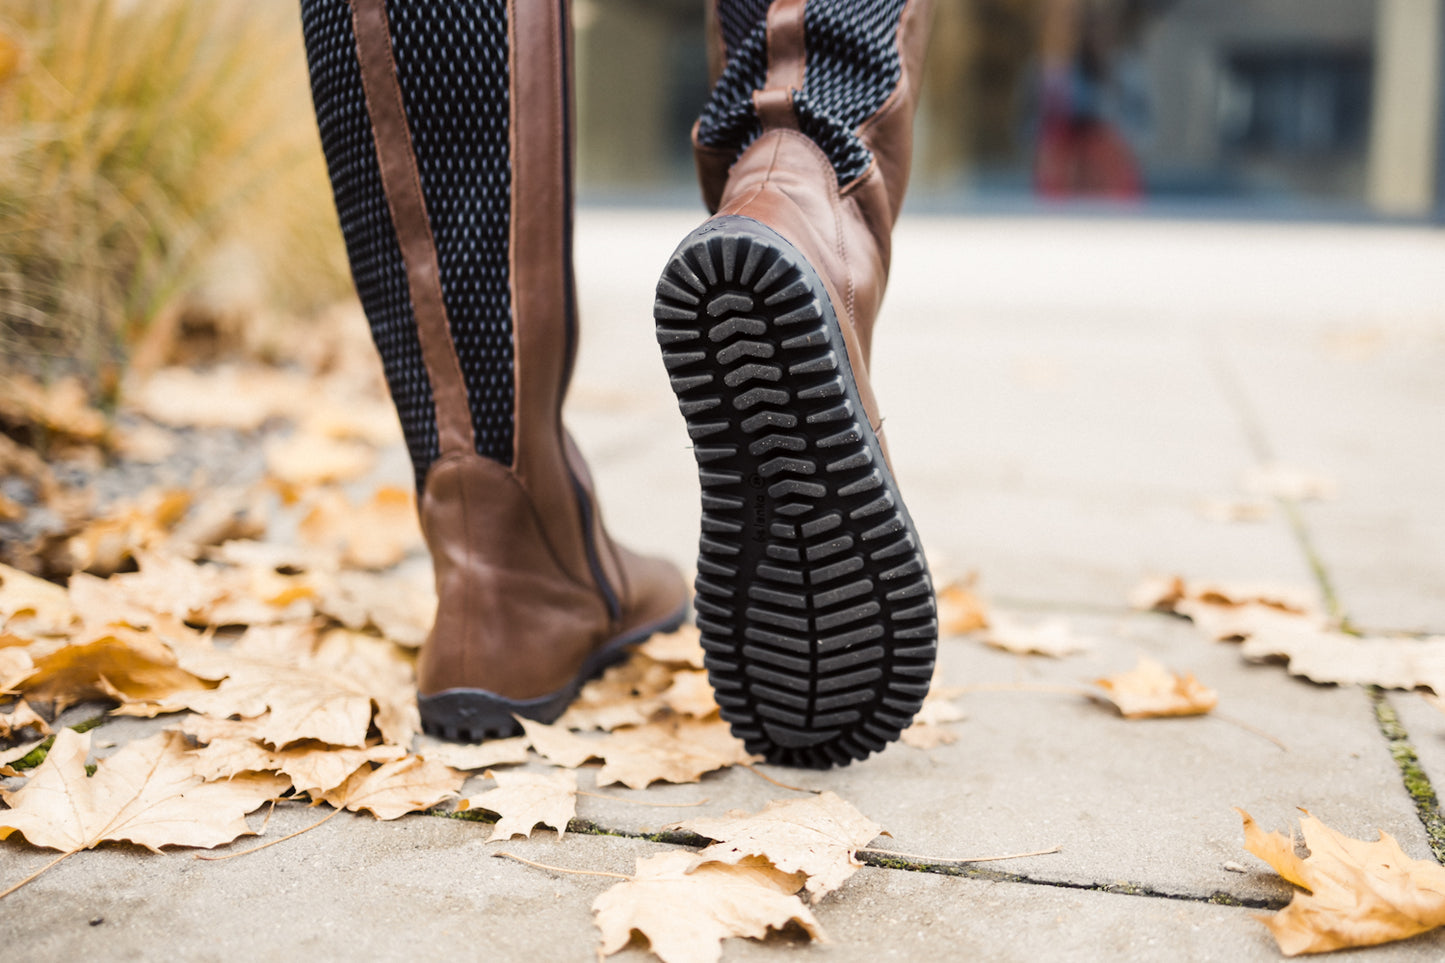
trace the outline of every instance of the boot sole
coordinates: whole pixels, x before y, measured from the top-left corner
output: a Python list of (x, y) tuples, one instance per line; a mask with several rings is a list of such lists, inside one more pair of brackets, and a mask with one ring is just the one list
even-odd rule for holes
[(815, 270), (792, 244), (756, 219), (732, 216), (713, 219), (687, 237), (674, 252), (658, 284), (654, 311), (657, 339), (694, 446), (701, 488), (702, 518), (694, 604), (708, 671), (722, 715), (749, 750), (779, 764), (821, 769), (850, 763), (882, 749), (910, 724), (929, 688), (937, 647), (937, 620), (932, 585), (921, 545), (861, 402), (833, 306)]
[(555, 721), (575, 699), (582, 686), (628, 656), (628, 647), (657, 633), (677, 630), (685, 619), (687, 609), (685, 605), (664, 619), (635, 628), (614, 638), (592, 653), (569, 684), (551, 693), (530, 699), (511, 699), (484, 689), (470, 688), (447, 689), (432, 695), (418, 695), (417, 702), (424, 733), (452, 741), (475, 743), (522, 734), (516, 716), (547, 723)]

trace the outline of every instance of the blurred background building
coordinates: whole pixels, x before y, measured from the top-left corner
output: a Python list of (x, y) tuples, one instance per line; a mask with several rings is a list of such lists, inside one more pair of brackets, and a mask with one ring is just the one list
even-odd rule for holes
[[(1055, 210), (1061, 205), (1242, 216), (1445, 219), (1445, 71), (1445, 0), (938, 0), (918, 130), (912, 207), (939, 210)], [(695, 197), (687, 132), (707, 92), (707, 69), (699, 0), (576, 0), (582, 197), (586, 200), (671, 203)]]

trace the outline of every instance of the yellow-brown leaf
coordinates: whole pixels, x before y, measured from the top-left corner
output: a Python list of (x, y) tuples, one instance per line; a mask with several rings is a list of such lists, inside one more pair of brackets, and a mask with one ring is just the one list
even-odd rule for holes
[(1286, 957), (1402, 940), (1445, 924), (1445, 869), (1432, 861), (1411, 859), (1391, 836), (1381, 831), (1379, 841), (1367, 842), (1344, 836), (1305, 812), (1299, 823), (1309, 855), (1302, 858), (1296, 854), (1294, 836), (1263, 832), (1249, 814), (1238, 809), (1243, 820), (1246, 849), (1270, 864), (1283, 877), (1309, 892), (1297, 893), (1288, 907), (1271, 917), (1261, 917)]

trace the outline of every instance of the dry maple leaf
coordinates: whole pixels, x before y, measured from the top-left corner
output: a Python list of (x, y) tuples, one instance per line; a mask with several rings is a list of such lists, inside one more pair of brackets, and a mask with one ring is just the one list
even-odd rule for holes
[(364, 767), (353, 774), (341, 785), (321, 795), (320, 799), (335, 807), (357, 811), (368, 810), (380, 820), (393, 820), (412, 812), (424, 811), (457, 794), (465, 778), (463, 774), (437, 763), (412, 755), (382, 765), (374, 770)]
[(383, 575), (362, 571), (308, 572), (308, 578), (315, 590), (314, 606), (319, 613), (330, 617), (354, 631), (374, 627), (385, 639), (414, 649), (424, 643), (429, 633), (436, 610), (436, 598), (432, 573), (429, 568), (419, 568), (410, 572), (389, 572)]
[(677, 850), (638, 860), (634, 876), (602, 893), (592, 904), (602, 939), (600, 954), (609, 956), (627, 946), (636, 931), (648, 940), (654, 953), (665, 963), (714, 963), (721, 956), (721, 941), (730, 937), (765, 938), (770, 929), (779, 930), (795, 922), (813, 939), (826, 940), (818, 921), (795, 895), (798, 880), (758, 860), (740, 866), (709, 862), (699, 864), (697, 855)]
[(67, 441), (94, 444), (106, 440), (109, 427), (105, 416), (91, 405), (86, 387), (77, 376), (65, 376), (45, 385), (23, 373), (7, 372), (6, 379), (0, 383), (0, 418), (12, 424), (44, 428), (51, 435)]
[(1263, 832), (1248, 813), (1237, 809), (1243, 820), (1246, 849), (1270, 864), (1284, 878), (1309, 892), (1296, 894), (1288, 907), (1273, 916), (1258, 916), (1274, 935), (1281, 951), (1287, 956), (1372, 945), (1408, 938), (1445, 924), (1445, 869), (1432, 861), (1412, 859), (1402, 851), (1395, 839), (1382, 831), (1377, 842), (1358, 841), (1335, 831), (1304, 811), (1299, 824), (1309, 855), (1302, 858), (1296, 854), (1294, 836)]
[(719, 711), (712, 686), (705, 671), (699, 670), (682, 670), (674, 673), (670, 686), (658, 696), (665, 707), (676, 713), (701, 719), (708, 718)]
[(508, 839), (518, 836), (530, 837), (533, 828), (538, 825), (549, 826), (557, 831), (559, 840), (564, 837), (567, 826), (576, 813), (577, 780), (574, 772), (567, 770), (544, 773), (520, 772), (510, 773), (489, 771), (484, 775), (496, 781), (498, 788), (461, 800), (457, 810), (479, 809), (496, 814), (500, 817), (489, 840)]
[(704, 773), (730, 766), (761, 761), (761, 757), (750, 755), (741, 741), (732, 734), (729, 725), (720, 719), (698, 720), (684, 717), (649, 722), (643, 726), (614, 731), (596, 745), (596, 751), (605, 761), (597, 776), (597, 786), (620, 783), (634, 789), (642, 789), (656, 781), (679, 783), (698, 782)]
[(1246, 473), (1242, 479), (1242, 487), (1252, 494), (1275, 497), (1295, 501), (1329, 500), (1336, 497), (1338, 490), (1337, 483), (1332, 479), (1314, 472), (1276, 463), (1255, 468)]
[(8, 566), (0, 565), (0, 627), (7, 632), (31, 638), (41, 635), (58, 635), (66, 633), (75, 619), (66, 589)]
[(16, 647), (0, 647), (0, 693), (8, 693), (16, 691), (19, 684), (34, 672), (34, 664), (30, 655), (25, 649)]
[(418, 742), (415, 754), (455, 769), (467, 771), (487, 769), (494, 766), (526, 763), (529, 757), (530, 742), (525, 736), (491, 740), (475, 745), (464, 745), (422, 737)]
[(520, 717), (516, 717), (533, 749), (553, 764), (565, 768), (575, 768), (600, 755), (602, 744), (599, 740), (584, 739), (572, 733), (560, 723), (551, 725)]
[(990, 626), (991, 622), (988, 608), (974, 590), (977, 576), (970, 576), (965, 579), (950, 582), (938, 590), (937, 595), (940, 634), (947, 636), (967, 634)]
[(297, 432), (283, 440), (273, 440), (266, 445), (265, 454), (267, 470), (270, 477), (280, 484), (283, 493), (293, 496), (299, 491), (311, 489), (317, 486), (355, 480), (370, 471), (375, 461), (375, 449), (366, 444)]
[(368, 763), (393, 761), (407, 755), (404, 748), (393, 745), (379, 745), (362, 748), (336, 747), (310, 741), (275, 749), (249, 738), (219, 738), (192, 752), (197, 772), (208, 780), (228, 779), (245, 772), (278, 772), (287, 777), (295, 790), (315, 796), (336, 788)]
[(1407, 689), (1426, 686), (1438, 693), (1445, 692), (1445, 636), (1423, 638), (1357, 637), (1304, 625), (1294, 629), (1279, 627), (1247, 637), (1241, 650), (1246, 659), (1258, 661), (1282, 657), (1288, 660), (1288, 672), (1320, 683), (1377, 685), (1386, 688)]
[(556, 724), (561, 728), (583, 730), (613, 730), (621, 727), (646, 724), (664, 705), (662, 694), (672, 685), (677, 669), (638, 652), (625, 662), (609, 667), (600, 678), (589, 681)]
[[(0, 767), (9, 768), (9, 764), (22, 759), (44, 744), (45, 740), (39, 739), (25, 743), (6, 749), (0, 750)], [(6, 775), (17, 775), (13, 770)], [(17, 773), (22, 776), (26, 773)]]
[(1192, 673), (1181, 677), (1154, 660), (1142, 655), (1135, 669), (1095, 681), (1105, 692), (1105, 697), (1115, 705), (1123, 716), (1129, 719), (1200, 715), (1210, 712), (1218, 702), (1217, 693), (1200, 683)]
[(960, 708), (950, 701), (930, 695), (925, 700), (912, 725), (902, 731), (900, 738), (903, 743), (917, 749), (931, 749), (957, 741), (958, 736), (951, 729), (945, 728), (945, 724), (964, 720), (967, 716)]
[(697, 669), (704, 668), (704, 652), (701, 646), (699, 629), (692, 625), (684, 625), (672, 632), (656, 634), (640, 645), (637, 650), (641, 654), (657, 662)]
[(76, 568), (98, 574), (112, 574), (140, 551), (157, 547), (168, 539), (170, 534), (191, 507), (191, 494), (185, 490), (175, 489), (149, 492), (133, 502), (116, 506), (105, 516), (89, 523), (66, 543)]
[(421, 550), (423, 545), (414, 496), (410, 490), (383, 485), (369, 499), (359, 504), (354, 503), (342, 490), (328, 489), (315, 496), (308, 512), (299, 523), (298, 532), (307, 542), (337, 551), (348, 567), (379, 570), (393, 567), (412, 552)]
[(129, 841), (155, 851), (170, 845), (211, 848), (251, 832), (242, 817), (287, 788), (285, 777), (254, 773), (225, 782), (206, 782), (193, 770), (183, 735), (168, 731), (127, 745), (110, 757), (99, 762), (94, 776), (87, 777), (85, 767), (91, 736), (64, 729), (57, 736), (48, 756), (19, 791), (0, 793), (10, 808), (0, 811), (0, 840), (19, 831), (31, 844), (68, 853), (90, 848), (103, 841)]
[(1186, 580), (1178, 576), (1150, 576), (1137, 585), (1128, 596), (1132, 607), (1145, 610), (1151, 609), (1189, 614), (1178, 609), (1181, 602), (1226, 606), (1261, 605), (1302, 615), (1311, 615), (1319, 612), (1320, 607), (1317, 593), (1309, 589), (1294, 586), (1247, 582), (1222, 582), (1203, 580)]
[(1058, 658), (1091, 651), (1095, 646), (1094, 640), (1077, 634), (1068, 620), (1063, 618), (1050, 618), (1033, 625), (1026, 625), (1011, 618), (995, 615), (984, 640), (989, 646), (1018, 654), (1037, 654)]
[(179, 693), (152, 704), (148, 714), (188, 709), (218, 718), (234, 716), (258, 720), (254, 736), (277, 748), (307, 739), (336, 746), (365, 748), (375, 706), (376, 725), (388, 743), (407, 746), (419, 727), (408, 665), (390, 655), (390, 644), (343, 630), (329, 632), (314, 642), (314, 630), (306, 625), (257, 628), (250, 629), (231, 649), (180, 653), (183, 666), (203, 675), (225, 676), (219, 686), (212, 690)]
[(719, 818), (703, 818), (681, 822), (678, 827), (716, 841), (698, 854), (699, 859), (735, 863), (751, 857), (764, 858), (783, 873), (800, 873), (808, 877), (805, 886), (813, 901), (839, 888), (862, 865), (856, 858), (855, 852), (880, 834), (881, 828), (831, 791), (816, 796), (771, 802), (756, 815), (735, 812)]
[(0, 738), (13, 740), (19, 732), (28, 729), (33, 729), (41, 735), (48, 735), (51, 731), (48, 722), (32, 708), (26, 701), (22, 700), (8, 713), (0, 712)]
[(57, 711), (82, 701), (95, 698), (115, 698), (123, 702), (159, 702), (207, 691), (210, 685), (203, 679), (181, 667), (173, 650), (151, 634), (116, 627), (96, 637), (83, 636), (75, 643), (55, 650), (35, 660), (33, 672), (17, 684), (17, 688), (32, 701), (54, 706)]

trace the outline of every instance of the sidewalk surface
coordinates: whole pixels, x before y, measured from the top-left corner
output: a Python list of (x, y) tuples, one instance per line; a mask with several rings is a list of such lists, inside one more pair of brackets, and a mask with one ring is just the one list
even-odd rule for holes
[[(975, 571), (994, 610), (1026, 619), (1057, 615), (1100, 643), (1092, 653), (1057, 661), (1004, 654), (962, 637), (940, 643), (945, 683), (1001, 686), (961, 697), (957, 742), (926, 751), (900, 746), (841, 771), (785, 773), (794, 785), (833, 790), (891, 833), (890, 849), (945, 857), (1060, 849), (1059, 853), (935, 872), (867, 866), (816, 910), (832, 944), (727, 942), (723, 959), (1277, 960), (1279, 951), (1252, 914), (1286, 903), (1292, 889), (1243, 849), (1238, 806), (1270, 830), (1287, 830), (1301, 807), (1358, 839), (1389, 831), (1413, 858), (1430, 858), (1432, 844), (1379, 719), (1394, 710), (1435, 787), (1445, 787), (1445, 716), (1414, 694), (1312, 685), (1205, 638), (1183, 619), (1129, 611), (1128, 590), (1150, 573), (1299, 585), (1317, 591), (1354, 625), (1371, 632), (1445, 633), (1445, 233), (1395, 228), (1132, 221), (911, 219), (896, 234), (892, 283), (875, 341), (874, 375), (898, 476), (939, 578)], [(388, 959), (591, 960), (596, 950), (589, 905), (612, 880), (552, 874), (491, 857), (482, 825), (417, 815), (388, 824), (346, 813), (311, 833), (238, 861), (207, 863), (182, 850), (156, 856), (111, 846), (65, 862), (0, 906), (0, 945), (33, 959)], [(697, 218), (693, 213), (586, 211), (578, 217), (577, 256), (585, 327), (568, 420), (591, 462), (611, 529), (624, 541), (693, 565), (698, 508), (695, 466), (652, 336), (649, 305), (658, 267)], [(699, 812), (752, 811), (786, 792), (736, 768), (686, 786), (653, 786), (647, 799), (707, 806), (681, 811), (582, 797), (578, 815), (618, 836), (538, 833), (503, 848), (551, 865), (630, 873), (635, 858), (666, 847), (638, 836)], [(1132, 667), (1141, 653), (1196, 676), (1221, 694), (1216, 714), (1194, 719), (1127, 721), (1082, 698), (1017, 688), (1079, 684)], [(1334, 500), (1275, 503), (1255, 522), (1212, 521), (1200, 504), (1241, 497), (1241, 477), (1274, 462), (1334, 481)], [(1351, 961), (1445, 959), (1445, 932), (1350, 954)], [(9, 847), (7, 878), (40, 867), (52, 854)], [(310, 824), (313, 813), (278, 813), (268, 837)], [(114, 722), (97, 734), (122, 741), (128, 723)]]

